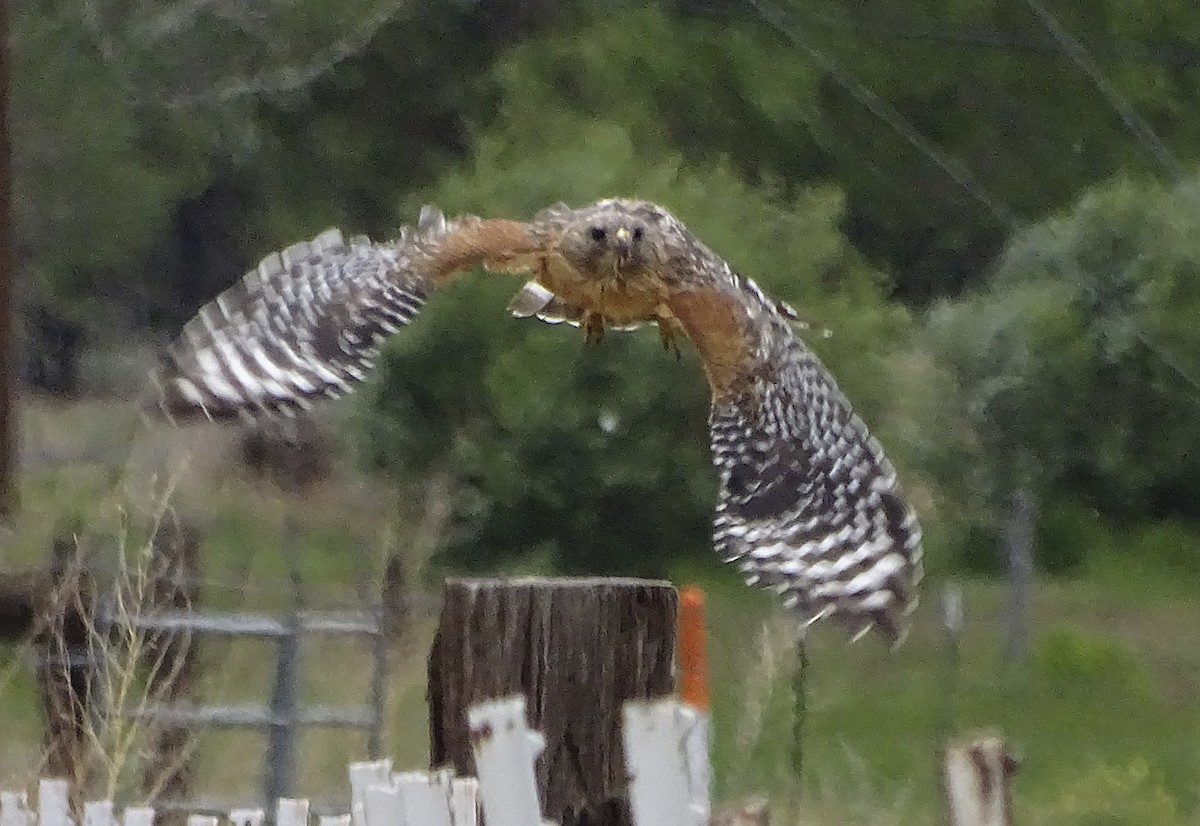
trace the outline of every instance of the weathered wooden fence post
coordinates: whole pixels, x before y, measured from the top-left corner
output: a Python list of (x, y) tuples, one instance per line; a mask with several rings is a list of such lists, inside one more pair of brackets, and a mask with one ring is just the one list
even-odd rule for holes
[(1019, 763), (1012, 755), (1003, 739), (994, 735), (981, 735), (961, 739), (948, 743), (943, 752), (942, 780), (945, 797), (947, 819), (951, 826), (1012, 826), (1011, 779), (1018, 769)]
[(41, 598), (40, 615), (33, 620), (42, 659), (38, 666), (37, 681), (45, 715), (46, 769), (51, 775), (69, 780), (76, 791), (84, 785), (87, 766), (88, 728), (97, 698), (92, 691), (97, 672), (92, 643), (95, 629), (96, 585), (74, 535), (63, 535), (54, 540), (50, 553), (47, 589)]
[(545, 817), (567, 826), (628, 826), (631, 822), (621, 738), (622, 706), (626, 700), (668, 696), (674, 689), (677, 594), (668, 582), (630, 579), (519, 579), (464, 579), (447, 581), (439, 626), (429, 658), (429, 698), (432, 765), (451, 765), (459, 775), (475, 775), (467, 713), (468, 707), (492, 699), (523, 693), (531, 727), (543, 733), (546, 744), (536, 770)]

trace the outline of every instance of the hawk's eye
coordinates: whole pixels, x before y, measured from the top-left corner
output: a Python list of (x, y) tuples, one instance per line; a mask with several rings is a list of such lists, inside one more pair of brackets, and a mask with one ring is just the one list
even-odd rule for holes
[(632, 236), (635, 241), (641, 241), (644, 234), (644, 230), (642, 226), (637, 226), (633, 229)]
[(595, 226), (590, 229), (590, 235), (593, 240), (598, 242), (603, 241), (606, 237), (606, 231), (603, 227)]

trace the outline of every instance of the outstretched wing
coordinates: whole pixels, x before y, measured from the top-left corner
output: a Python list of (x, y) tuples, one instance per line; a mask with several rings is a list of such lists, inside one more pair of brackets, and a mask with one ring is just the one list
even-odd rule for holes
[(310, 406), (316, 399), (347, 394), (371, 369), (385, 339), (415, 318), (428, 296), (453, 274), (480, 264), (515, 269), (535, 250), (521, 223), (464, 217), (447, 221), (437, 209), (423, 208), (416, 230), (404, 229), (396, 241), (378, 243), (361, 236), (346, 241), (337, 229), (267, 257), (238, 283), (203, 308), (185, 327), (153, 375), (154, 396), (150, 404), (174, 419), (200, 415), (215, 418), (264, 411), (289, 411)]
[(713, 460), (721, 480), (714, 524), (715, 548), (724, 560), (737, 563), (750, 583), (775, 589), (806, 624), (824, 617), (833, 617), (857, 636), (876, 626), (892, 643), (901, 639), (915, 601), (920, 574), (920, 530), (915, 517), (898, 495), (895, 470), (818, 359), (798, 339), (783, 340), (767, 371), (738, 393), (714, 400), (710, 418)]
[(828, 616), (846, 626), (857, 637), (874, 627), (895, 644), (903, 638), (921, 577), (921, 532), (915, 516), (900, 497), (894, 468), (817, 357), (795, 335), (790, 308), (765, 296), (754, 283), (735, 274), (723, 261), (680, 230), (688, 275), (669, 303), (699, 353), (713, 391), (710, 419), (712, 457), (721, 481), (714, 523), (714, 545), (724, 560), (738, 564), (749, 582), (776, 590), (806, 625)]

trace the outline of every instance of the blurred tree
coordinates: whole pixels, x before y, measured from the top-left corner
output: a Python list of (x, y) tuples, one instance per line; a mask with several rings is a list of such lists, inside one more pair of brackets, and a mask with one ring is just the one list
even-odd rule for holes
[[(266, 252), (334, 224), (385, 236), (426, 197), (452, 209), (522, 216), (556, 200), (636, 193), (664, 201), (728, 258), (796, 304), (814, 324), (814, 341), (897, 459), (917, 453), (953, 498), (969, 456), (973, 509), (1020, 483), (1127, 514), (1191, 513), (1195, 465), (1175, 361), (1191, 356), (1189, 293), (1166, 274), (1192, 254), (1185, 223), (1168, 232), (1168, 198), (1179, 222), (1192, 215), (1182, 189), (1168, 194), (1129, 181), (1099, 189), (1073, 211), (1013, 240), (999, 268), (989, 266), (1008, 228), (861, 102), (864, 88), (971, 171), (997, 205), (1030, 219), (1064, 203), (1083, 185), (1154, 162), (1026, 5), (878, 0), (848, 5), (811, 0), (612, 2), (608, 0), (485, 0), (412, 5), (402, 0), (300, 1), (251, 7), (228, 0), (181, 0), (174, 5), (21, 1), (13, 10), (13, 132), (21, 298), (28, 329), (44, 328), (42, 351), (83, 346), (82, 332), (116, 339), (137, 323), (171, 328)], [(613, 338), (597, 353), (573, 351), (564, 331), (509, 321), (500, 309), (512, 284), (465, 283), (397, 344), (373, 409), (364, 410), (375, 463), (399, 472), (454, 468), (479, 508), (461, 509), (456, 526), (502, 554), (539, 543), (572, 564), (599, 558), (592, 525), (569, 523), (559, 502), (576, 477), (596, 498), (592, 513), (632, 512), (623, 490), (648, 490), (662, 521), (614, 544), (633, 556), (639, 535), (670, 553), (669, 528), (699, 526), (673, 544), (689, 548), (705, 528), (708, 498), (701, 380), (655, 350), (653, 333)], [(1089, 50), (1116, 88), (1184, 159), (1196, 156), (1197, 17), (1178, 1), (1135, 13), (1127, 0), (1057, 0), (1048, 7)], [(916, 305), (984, 283), (994, 275), (997, 287), (936, 308), (922, 347), (900, 351), (910, 323), (888, 296)], [(545, 490), (529, 488), (530, 468), (571, 456), (576, 476), (546, 477)], [(1083, 290), (1066, 269), (1036, 270), (1049, 251), (1075, 263), (1096, 285)], [(941, 399), (955, 383), (967, 407), (964, 419)], [(70, 378), (70, 366), (41, 358), (43, 372)], [(533, 362), (546, 365), (523, 379), (507, 375)], [(687, 455), (654, 456), (665, 446), (687, 445)], [(662, 503), (678, 479), (679, 502)]]
[[(1044, 21), (1026, 4), (983, 4), (958, 0), (877, 0), (841, 5), (823, 0), (746, 0), (742, 6), (793, 44), (804, 61), (807, 49), (823, 53), (812, 138), (820, 146), (824, 170), (846, 190), (848, 202), (846, 232), (858, 247), (896, 272), (898, 295), (919, 304), (978, 283), (1008, 232), (1008, 210), (1020, 218), (1035, 218), (1071, 199), (1081, 187), (1103, 180), (1123, 169), (1156, 170), (1158, 162), (1151, 148), (1129, 131), (1110, 103), (1052, 37)], [(1200, 149), (1200, 129), (1190, 116), (1200, 85), (1195, 49), (1182, 46), (1200, 40), (1200, 25), (1186, 4), (1164, 4), (1152, 15), (1131, 12), (1124, 0), (1079, 3), (1074, 0), (1046, 0), (1050, 16), (1083, 45), (1119, 96), (1151, 124), (1179, 154), (1194, 158)], [(868, 111), (855, 84), (897, 110), (907, 123), (972, 175), (991, 204), (973, 198), (941, 168), (888, 123)], [(805, 175), (776, 150), (765, 157), (787, 176)], [(796, 89), (797, 107), (813, 110), (807, 87)]]
[[(892, 276), (894, 294), (918, 306), (981, 282), (1009, 231), (1010, 217), (1034, 219), (1068, 201), (1079, 188), (1105, 179), (1121, 169), (1155, 170), (1157, 160), (1128, 129), (1088, 76), (1060, 49), (1039, 17), (1024, 4), (983, 4), (958, 0), (877, 0), (847, 5), (821, 0), (744, 0), (740, 4), (679, 0), (657, 4), (578, 4), (574, 23), (523, 40), (499, 63), (502, 102), (532, 118), (556, 106), (622, 123), (637, 137), (675, 146), (692, 162), (713, 162), (724, 156), (750, 181), (774, 180), (781, 197), (816, 180), (834, 180), (848, 195), (842, 230)], [(1122, 0), (1094, 4), (1060, 0), (1048, 4), (1056, 19), (1088, 48), (1120, 95), (1164, 136), (1179, 156), (1194, 157), (1200, 149), (1200, 129), (1188, 113), (1194, 108), (1200, 76), (1195, 53), (1182, 45), (1200, 35), (1186, 3), (1161, 6), (1154, 15), (1131, 14)], [(908, 126), (957, 163), (979, 184), (981, 201), (863, 102), (870, 97), (895, 110)]]
[(146, 155), (138, 144), (139, 130), (133, 106), (83, 30), (76, 9), (26, 5), (14, 9), (12, 45), (14, 60), (12, 103), (15, 231), (21, 307), (81, 325), (96, 312), (96, 297), (105, 293), (104, 275), (144, 250), (174, 200), (197, 184), (198, 171), (190, 158), (177, 165)]
[(149, 253), (112, 280), (139, 323), (174, 330), (201, 303), (236, 279), (265, 252), (336, 224), (383, 235), (397, 225), (397, 191), (410, 192), (468, 153), (467, 113), (487, 111), (494, 105), (487, 69), (498, 53), (533, 30), (552, 26), (561, 16), (561, 6), (542, 0), (485, 0), (418, 5), (408, 0), (359, 0), (331, 5), (310, 0), (252, 8), (230, 0), (194, 0), (163, 8), (90, 0), (83, 18), (89, 36), (135, 107), (137, 148), (152, 162), (197, 164), (201, 174), (195, 186), (171, 200), (169, 214), (157, 220)]
[[(212, 200), (227, 209), (229, 188), (213, 181), (220, 172), (244, 159), (258, 140), (256, 109), (263, 96), (295, 94), (361, 47), (404, 6), (406, 0), (357, 0), (333, 5), (311, 2), (250, 8), (227, 0), (184, 0), (168, 5), (115, 3), (110, 0), (89, 0), (83, 3), (18, 3), (12, 11), (14, 199), (21, 308), (29, 357), (37, 361), (31, 378), (43, 380), (48, 362), (58, 363), (47, 386), (70, 390), (74, 356), (89, 335), (123, 337), (130, 327), (170, 310), (193, 291), (207, 298), (213, 276), (195, 267), (165, 267), (164, 241), (187, 215), (188, 205)], [(206, 258), (206, 252), (187, 247), (177, 258), (190, 262)], [(221, 257), (221, 272), (237, 272)]]
[[(707, 451), (707, 387), (689, 353), (680, 364), (661, 347), (653, 330), (610, 335), (600, 347), (586, 349), (579, 331), (509, 318), (502, 308), (519, 281), (477, 275), (436, 298), (422, 317), (391, 346), (361, 414), (362, 449), (368, 463), (406, 481), (452, 475), (457, 493), (446, 555), (456, 563), (494, 564), (535, 554), (571, 571), (658, 572), (673, 557), (707, 552), (715, 487)], [(462, 207), (492, 215), (526, 216), (559, 198), (580, 204), (617, 192), (655, 199), (677, 213), (705, 241), (748, 275), (798, 307), (817, 329), (813, 342), (877, 432), (887, 433), (892, 387), (884, 359), (888, 348), (906, 341), (908, 314), (881, 301), (879, 274), (867, 267), (836, 229), (843, 203), (837, 192), (826, 188), (802, 192), (781, 205), (745, 184), (726, 164), (689, 169), (679, 157), (638, 141), (621, 126), (545, 109), (535, 128), (517, 110), (505, 112), (506, 128), (481, 136), (472, 163), (447, 175), (422, 197), (451, 209)], [(404, 500), (421, 501), (419, 482)]]
[[(1193, 321), (1200, 312), (1200, 283), (1195, 276), (1200, 260), (1200, 178), (1192, 177), (1173, 188), (1122, 177), (1087, 192), (1071, 210), (1021, 232), (1011, 241), (998, 262), (991, 289), (937, 306), (930, 317), (927, 344), (943, 354), (958, 378), (960, 408), (970, 425), (970, 439), (957, 443), (958, 453), (941, 467), (946, 492), (952, 494), (965, 466), (974, 470), (970, 490), (978, 501), (994, 504), (1016, 487), (1031, 486), (1049, 500), (1075, 500), (1121, 521), (1170, 516), (1200, 518), (1200, 428), (1200, 332)], [(1061, 535), (1064, 512), (1058, 509), (1054, 530)]]
[[(749, 182), (766, 185), (781, 204), (812, 183), (833, 179), (848, 196), (841, 229), (892, 278), (886, 290), (917, 305), (980, 281), (1008, 229), (857, 98), (846, 77), (891, 107), (973, 173), (995, 202), (1031, 218), (1066, 201), (1078, 187), (1152, 162), (1089, 79), (1063, 54), (1038, 17), (1023, 4), (1000, 6), (959, 1), (873, 0), (848, 7), (823, 0), (745, 0), (741, 3), (490, 0), (413, 5), (409, 0), (357, 0), (331, 5), (313, 0), (253, 7), (227, 0), (185, 0), (160, 6), (106, 1), (25, 3), (14, 14), (17, 179), (23, 259), (36, 275), (23, 306), (39, 305), (57, 317), (89, 321), (97, 297), (125, 310), (131, 322), (173, 327), (203, 299), (229, 283), (262, 252), (336, 223), (381, 234), (399, 222), (396, 203), (469, 155), (473, 136), (522, 119), (529, 134), (547, 133), (542, 119), (592, 117), (621, 124), (635, 141), (681, 153), (690, 164), (727, 163)], [(1186, 44), (1198, 34), (1186, 3), (1159, 5), (1153, 14), (1131, 14), (1120, 0), (1084, 4), (1058, 0), (1048, 7), (1093, 53), (1108, 78), (1184, 158), (1196, 155), (1196, 60)]]

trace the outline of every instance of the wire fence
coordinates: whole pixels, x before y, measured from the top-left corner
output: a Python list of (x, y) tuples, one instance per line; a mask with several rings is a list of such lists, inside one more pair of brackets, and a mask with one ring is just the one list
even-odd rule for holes
[[(261, 801), (285, 797), (294, 791), (298, 777), (297, 754), (305, 730), (336, 729), (363, 733), (366, 756), (377, 757), (382, 751), (389, 659), (411, 613), (430, 599), (392, 589), (361, 601), (345, 593), (322, 601), (358, 605), (342, 609), (312, 607), (314, 589), (293, 581), (284, 603), (285, 589), (234, 585), (218, 578), (187, 576), (188, 553), (167, 560), (144, 558), (140, 569), (122, 572), (83, 564), (69, 541), (56, 544), (58, 557), (41, 569), (0, 572), (5, 608), (24, 616), (24, 621), (3, 629), (5, 637), (19, 643), (6, 671), (8, 684), (19, 667), (34, 673), (47, 719), (46, 769), (70, 777), (84, 776), (97, 753), (145, 751), (143, 789), (173, 810), (210, 810), (222, 804), (193, 799), (194, 764), (203, 732), (244, 731), (261, 737), (264, 746), (258, 786)], [(351, 670), (325, 698), (305, 699), (306, 686), (334, 661)], [(237, 607), (217, 609), (210, 600), (214, 587), (237, 597)], [(161, 542), (156, 548), (176, 553), (188, 543)]]

